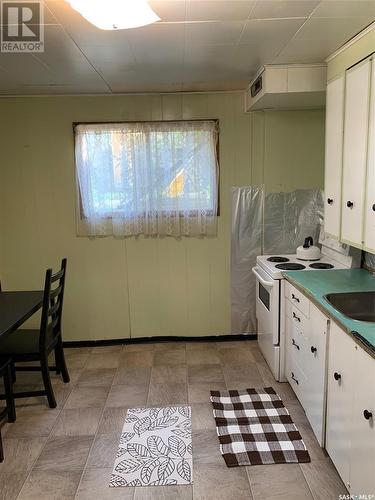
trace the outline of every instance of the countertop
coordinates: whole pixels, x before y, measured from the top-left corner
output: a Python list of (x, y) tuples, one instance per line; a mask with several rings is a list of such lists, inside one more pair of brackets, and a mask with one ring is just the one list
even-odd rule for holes
[(375, 291), (375, 277), (369, 272), (364, 269), (347, 269), (342, 270), (317, 270), (304, 272), (298, 271), (283, 272), (283, 276), (293, 285), (308, 297), (318, 307), (350, 335), (375, 358), (375, 324), (373, 323), (355, 320), (348, 318), (338, 311), (324, 299), (324, 295), (331, 293), (351, 292), (362, 291)]

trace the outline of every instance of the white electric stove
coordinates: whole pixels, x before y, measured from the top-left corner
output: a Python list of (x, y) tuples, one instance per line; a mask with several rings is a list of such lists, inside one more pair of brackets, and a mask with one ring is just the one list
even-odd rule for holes
[(356, 249), (325, 236), (322, 230), (319, 240), (321, 247), (321, 259), (312, 261), (299, 260), (295, 254), (287, 255), (263, 255), (257, 257), (257, 264), (252, 270), (256, 278), (256, 308), (258, 343), (261, 350), (276, 380), (281, 382), (286, 380), (284, 370), (284, 340), (285, 332), (283, 331), (284, 311), (283, 277), (282, 273), (286, 271), (303, 271), (323, 270), (327, 271), (360, 267), (361, 252)]

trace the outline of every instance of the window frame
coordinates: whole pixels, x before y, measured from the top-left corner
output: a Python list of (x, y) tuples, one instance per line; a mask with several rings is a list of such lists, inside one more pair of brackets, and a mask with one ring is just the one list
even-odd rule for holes
[[(78, 181), (77, 170), (77, 166), (75, 154), (76, 144), (76, 137), (75, 128), (80, 125), (95, 125), (118, 124), (147, 123), (158, 123), (195, 122), (199, 123), (200, 122), (211, 121), (215, 123), (218, 131), (217, 137), (216, 148), (217, 172), (217, 203), (216, 216), (220, 218), (220, 194), (221, 190), (220, 165), (220, 134), (219, 119), (213, 118), (209, 118), (205, 119), (177, 120), (146, 120), (106, 121), (96, 122), (98, 121), (80, 122), (72, 122), (73, 139), (74, 159), (76, 190), (76, 196), (78, 196), (78, 200), (80, 216), (80, 220), (83, 221), (87, 220), (88, 218), (84, 213), (82, 198), (81, 188)], [(110, 214), (109, 216), (101, 217), (105, 220), (112, 220), (113, 218)], [(183, 217), (182, 212), (178, 212), (178, 216)]]

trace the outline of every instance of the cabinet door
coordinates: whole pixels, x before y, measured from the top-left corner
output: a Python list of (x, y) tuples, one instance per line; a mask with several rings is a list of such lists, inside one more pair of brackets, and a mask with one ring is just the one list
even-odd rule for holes
[(325, 419), (326, 363), (326, 349), (327, 335), (328, 319), (316, 306), (310, 303), (310, 330), (307, 342), (307, 359), (305, 365), (305, 371), (309, 386), (307, 394), (307, 405), (305, 409), (308, 418), (316, 437), (321, 445), (324, 446), (325, 428)]
[(366, 184), (367, 190), (364, 214), (365, 220), (365, 249), (375, 254), (375, 58), (372, 59), (371, 78), (370, 116), (369, 119), (369, 136), (367, 162), (367, 175)]
[(361, 249), (363, 242), (363, 229), (364, 195), (367, 149), (369, 103), (370, 85), (370, 59), (369, 58), (346, 72), (345, 107), (343, 161), (343, 182), (341, 228), (341, 240)]
[(343, 74), (342, 76), (328, 83), (327, 87), (326, 108), (325, 155), (325, 231), (330, 235), (339, 238), (340, 234), (341, 194), (342, 168), (343, 132), (344, 114), (344, 92), (345, 78)]
[(355, 344), (351, 338), (334, 323), (332, 322), (329, 333), (329, 354), (327, 384), (327, 407), (326, 430), (326, 448), (342, 479), (347, 486), (349, 485), (350, 462), (351, 426), (352, 417), (354, 364), (356, 352), (354, 348)]
[(375, 490), (375, 393), (374, 385), (375, 377), (375, 359), (371, 358), (364, 350), (356, 346), (356, 353), (353, 412), (352, 419), (351, 446), (350, 487), (349, 489), (351, 494), (356, 495), (373, 494)]

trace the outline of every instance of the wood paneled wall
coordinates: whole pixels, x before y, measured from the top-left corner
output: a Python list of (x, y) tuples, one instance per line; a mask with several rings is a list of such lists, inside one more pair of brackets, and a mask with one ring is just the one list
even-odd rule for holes
[[(163, 95), (0, 98), (0, 277), (6, 289), (32, 289), (42, 287), (45, 269), (50, 266), (57, 266), (62, 255), (68, 257), (68, 270), (64, 317), (65, 340), (105, 339), (162, 335), (191, 336), (230, 334), (230, 245), (231, 187), (265, 182), (269, 190), (321, 187), (323, 181), (324, 111), (280, 112), (245, 114), (242, 92), (196, 94)], [(92, 240), (77, 237), (75, 227), (75, 184), (72, 122), (104, 121), (196, 119), (216, 117), (220, 121), (221, 211), (217, 238), (202, 239), (190, 238), (135, 238), (121, 239), (105, 238)]]

